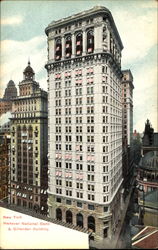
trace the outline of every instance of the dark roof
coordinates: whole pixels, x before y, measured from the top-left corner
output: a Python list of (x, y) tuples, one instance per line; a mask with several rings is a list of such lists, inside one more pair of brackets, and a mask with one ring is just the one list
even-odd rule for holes
[(25, 68), (23, 73), (30, 73), (34, 74), (34, 72), (31, 66), (30, 67), (30, 62), (28, 62), (28, 66)]
[(16, 97), (17, 97), (17, 89), (13, 80), (10, 80), (8, 83), (4, 93), (3, 99), (6, 100), (4, 99), (8, 100), (12, 99)]
[(7, 85), (7, 87), (14, 87), (15, 85), (14, 81), (12, 80), (10, 80)]
[(153, 249), (158, 248), (158, 228), (149, 226), (147, 226), (132, 238), (132, 246), (133, 248), (144, 249)]
[(151, 151), (147, 153), (141, 158), (139, 165), (140, 167), (141, 168), (152, 171), (154, 170), (158, 170), (158, 151)]
[(145, 202), (147, 203), (148, 202), (157, 204), (157, 208), (158, 206), (158, 189), (156, 188), (155, 190), (145, 193)]

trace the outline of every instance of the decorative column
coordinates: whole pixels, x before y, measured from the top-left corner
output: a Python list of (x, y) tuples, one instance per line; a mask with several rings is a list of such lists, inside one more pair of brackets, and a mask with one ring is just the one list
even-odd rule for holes
[(50, 38), (48, 40), (48, 60), (54, 60), (55, 58), (55, 43), (54, 39)]
[(102, 32), (103, 34), (102, 30), (102, 26), (100, 26), (100, 25), (96, 23), (94, 27), (94, 53), (97, 53), (102, 51)]
[(87, 43), (86, 35), (86, 31), (84, 28), (83, 33), (83, 53), (82, 54), (83, 56), (86, 55), (86, 49), (87, 45), (86, 47)]
[(65, 39), (63, 35), (62, 37), (62, 56), (61, 57), (63, 61), (65, 57)]
[(75, 35), (76, 34), (72, 33), (71, 42), (72, 40), (72, 58), (76, 57), (75, 56), (75, 46), (76, 48), (75, 43)]
[(108, 24), (107, 27), (107, 50), (110, 51), (110, 32)]

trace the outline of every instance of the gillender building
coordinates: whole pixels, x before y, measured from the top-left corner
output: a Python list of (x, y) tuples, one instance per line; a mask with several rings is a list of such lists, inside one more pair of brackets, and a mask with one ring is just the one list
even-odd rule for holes
[(49, 180), (48, 185), (49, 188), (48, 195), (49, 216), (70, 224), (88, 229), (92, 234), (95, 244), (98, 242), (100, 248), (109, 247), (116, 242), (122, 219), (123, 210), (122, 199), (122, 185), (123, 181), (122, 174), (122, 90), (121, 81), (123, 75), (121, 69), (121, 52), (123, 48), (122, 42), (110, 11), (104, 7), (95, 7), (91, 9), (50, 23), (45, 31), (48, 38), (48, 61), (46, 65), (48, 76), (48, 161)]

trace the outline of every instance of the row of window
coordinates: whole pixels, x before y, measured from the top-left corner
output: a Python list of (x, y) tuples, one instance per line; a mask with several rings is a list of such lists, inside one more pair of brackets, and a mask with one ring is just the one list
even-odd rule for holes
[[(87, 114), (94, 113), (94, 106), (88, 106), (87, 109)], [(76, 114), (82, 114), (82, 107), (76, 107)], [(65, 115), (71, 115), (71, 108), (65, 108)], [(56, 115), (61, 115), (62, 110), (63, 109), (60, 108), (56, 109)]]
[[(81, 27), (82, 26), (82, 22), (80, 20), (79, 22), (75, 22), (74, 25), (76, 27)], [(93, 19), (91, 18), (92, 19), (87, 19), (86, 21), (86, 25), (91, 24), (93, 23)], [(66, 31), (70, 31), (72, 27), (71, 25), (67, 25), (69, 26), (65, 26), (64, 29)], [(63, 32), (62, 31), (61, 29), (57, 29), (56, 31), (55, 29), (55, 34), (59, 34)]]
[[(94, 116), (88, 116), (87, 119), (87, 123), (94, 123)], [(71, 117), (65, 117), (65, 123), (67, 124), (71, 124)], [(82, 123), (82, 116), (80, 117), (76, 117), (76, 123), (79, 124), (77, 123)], [(61, 117), (56, 117), (56, 124), (61, 124)]]
[[(61, 38), (57, 38), (55, 42), (55, 60), (61, 60), (61, 57), (64, 56), (66, 58), (71, 58), (73, 52), (72, 49), (72, 39), (70, 35), (66, 37), (65, 36), (64, 46), (65, 44), (64, 53), (65, 55), (62, 54), (62, 49), (63, 43), (62, 45), (62, 40)], [(76, 40), (75, 43), (76, 46), (75, 51), (76, 56), (81, 56), (83, 51), (83, 34), (80, 32), (76, 34), (75, 39)], [(94, 39), (93, 30), (89, 30), (87, 33), (87, 53), (93, 53), (94, 49)]]
[[(88, 163), (87, 167), (87, 171), (89, 171), (94, 172), (95, 170), (95, 169), (94, 165), (89, 165)], [(79, 163), (76, 163), (76, 170), (83, 170), (83, 164)], [(70, 162), (66, 162), (65, 164), (65, 168), (70, 169), (72, 169), (72, 163)], [(62, 168), (62, 162), (58, 161), (56, 161), (56, 167), (58, 168)], [(109, 170), (108, 165), (104, 165), (103, 168), (103, 172), (108, 172)]]
[[(94, 145), (88, 145), (87, 148), (87, 152), (95, 152), (94, 147)], [(87, 136), (87, 143), (94, 143), (94, 136)], [(72, 144), (65, 144), (65, 150), (68, 151), (72, 151)], [(82, 146), (83, 145), (77, 145), (75, 150), (78, 151), (82, 152), (83, 151)], [(62, 147), (60, 143), (56, 144), (56, 150), (62, 151)], [(109, 152), (108, 150), (108, 146), (103, 146), (103, 150), (102, 151), (103, 153), (107, 153)], [(77, 140), (77, 142), (82, 143), (82, 136), (76, 136)], [(108, 143), (108, 136), (103, 136), (103, 141), (104, 143)], [(105, 160), (105, 157), (103, 157), (103, 162), (107, 162), (109, 160)], [(29, 157), (32, 157), (33, 155), (34, 154), (30, 154)], [(36, 152), (34, 152), (36, 157), (36, 153), (38, 156), (38, 153)], [(80, 159), (78, 160), (82, 160), (81, 158), (82, 158), (81, 156)]]
[[(88, 183), (87, 188), (89, 191), (95, 191), (95, 185), (89, 184)], [(77, 182), (76, 184), (76, 188), (79, 189), (83, 189), (83, 183), (81, 182)], [(65, 185), (66, 187), (70, 187), (71, 189), (72, 185), (72, 181), (65, 181)], [(56, 179), (56, 185), (61, 186), (62, 186), (62, 180), (60, 179)], [(103, 188), (103, 192), (108, 192), (108, 186), (104, 186)]]
[(16, 109), (16, 107), (14, 111), (14, 112), (21, 111), (36, 111), (36, 106), (32, 105), (30, 106), (21, 106)]
[[(87, 181), (94, 182), (95, 180), (95, 175), (93, 174), (87, 174)], [(56, 177), (58, 181), (59, 184), (59, 180), (62, 180), (60, 179), (62, 176), (62, 172), (57, 171), (56, 173)], [(65, 177), (67, 179), (72, 179), (72, 172), (66, 172)], [(109, 181), (109, 177), (108, 175), (104, 175), (102, 180), (104, 184), (105, 183)], [(81, 180), (79, 181), (83, 181), (83, 175), (81, 174), (77, 174), (76, 176), (76, 180), (79, 179)], [(120, 174), (120, 170), (121, 171), (120, 169), (119, 174), (117, 171), (116, 177), (114, 175), (114, 181), (115, 183), (115, 178), (117, 179), (118, 179), (117, 176), (121, 175)], [(112, 183), (113, 185), (113, 182)]]
[[(68, 79), (71, 79), (71, 71), (66, 72), (64, 74), (64, 78), (66, 79), (65, 81), (65, 85), (66, 83), (70, 83), (72, 82)], [(75, 79), (82, 76), (82, 69), (78, 69), (76, 70), (75, 71)], [(87, 72), (86, 73), (87, 76), (91, 75), (90, 76), (94, 73), (93, 67), (88, 68), (90, 67), (86, 68)], [(62, 76), (61, 75), (60, 71), (59, 73), (56, 73), (55, 76), (55, 80), (56, 80), (60, 81)], [(60, 88), (61, 84), (60, 86), (61, 83), (56, 82), (56, 85), (54, 85), (58, 88)]]
[[(95, 195), (93, 194), (87, 194), (87, 199), (93, 201), (95, 201)], [(83, 192), (79, 191), (81, 192), (76, 192), (76, 197), (80, 199), (83, 199)], [(66, 189), (65, 191), (65, 195), (68, 196), (72, 197), (72, 190)], [(110, 196), (106, 195), (104, 196), (103, 197), (103, 202), (108, 202), (109, 198), (109, 197)], [(56, 188), (56, 194), (62, 194), (62, 189), (60, 188)], [(93, 184), (92, 187), (94, 187)], [(92, 191), (91, 189), (90, 191)]]
[[(120, 124), (121, 120), (120, 118), (111, 117), (110, 120), (111, 123), (115, 124), (117, 124), (115, 123)], [(94, 123), (94, 116), (87, 116), (87, 123)], [(65, 124), (71, 124), (72, 122), (72, 121), (71, 117), (65, 117)], [(109, 121), (108, 116), (103, 116), (103, 124), (105, 123), (109, 123)], [(80, 117), (76, 117), (76, 124), (82, 123), (82, 116)], [(61, 117), (56, 117), (55, 121), (57, 126), (58, 123), (59, 124), (61, 124)], [(103, 132), (105, 132), (105, 130), (107, 127), (108, 126), (103, 126)], [(121, 125), (117, 125), (117, 128), (120, 129), (121, 127)]]
[[(87, 129), (87, 133), (94, 133), (94, 126), (91, 125), (90, 127), (88, 124)], [(65, 126), (65, 133), (72, 133), (72, 127), (70, 126)], [(111, 130), (110, 131), (112, 132), (119, 131), (120, 126), (111, 126)], [(83, 131), (83, 130), (82, 126), (76, 126), (76, 133), (82, 133)], [(103, 133), (108, 133), (109, 131), (109, 127), (107, 126), (103, 126), (102, 129)], [(61, 126), (56, 126), (56, 133), (61, 133)], [(77, 119), (77, 122), (75, 123), (82, 123), (82, 119)], [(60, 137), (56, 137), (56, 141), (61, 141), (61, 135)], [(91, 120), (92, 119), (88, 119), (88, 123), (92, 123), (91, 122), (93, 123), (93, 119)], [(106, 121), (106, 117), (103, 117), (103, 121), (105, 122)], [(116, 135), (118, 135), (117, 133)]]

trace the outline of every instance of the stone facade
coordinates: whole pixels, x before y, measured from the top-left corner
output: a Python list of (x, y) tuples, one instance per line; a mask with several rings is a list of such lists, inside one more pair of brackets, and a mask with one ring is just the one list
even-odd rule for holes
[(126, 192), (127, 190), (127, 194), (129, 189), (132, 184), (134, 172), (134, 164), (133, 153), (134, 155), (133, 148), (133, 91), (134, 87), (133, 82), (133, 78), (132, 74), (130, 70), (124, 70), (122, 71), (123, 75), (121, 84), (122, 86), (122, 125), (123, 153), (123, 157), (122, 155), (123, 163), (123, 175), (124, 181), (123, 186), (125, 190), (124, 191), (124, 196), (126, 196)]
[(49, 194), (48, 203), (50, 216), (73, 224), (88, 228), (99, 239), (110, 238), (114, 235), (119, 223), (121, 210), (122, 166), (122, 124), (121, 81), (122, 77), (121, 66), (121, 51), (123, 47), (122, 43), (110, 11), (103, 7), (95, 7), (92, 9), (51, 23), (46, 29), (46, 33), (48, 37), (48, 60), (46, 67), (48, 74), (48, 87), (49, 91), (48, 106), (48, 125), (49, 129), (48, 136), (48, 142)]
[(24, 78), (19, 84), (19, 96), (14, 99), (13, 105), (13, 109), (11, 121), (11, 138), (12, 136), (11, 145), (11, 203), (21, 206), (27, 207), (47, 214), (47, 142), (48, 139), (47, 134), (47, 92), (39, 88), (39, 84), (34, 80), (35, 74), (31, 67), (29, 61), (28, 65), (24, 71)]
[(10, 156), (9, 151), (10, 153), (10, 136), (6, 134), (2, 133), (0, 135), (0, 200), (8, 200), (8, 190), (9, 172)]
[(122, 82), (122, 96), (123, 114), (123, 134), (124, 144), (128, 145), (130, 146), (132, 142), (133, 138), (133, 91), (134, 87), (133, 82), (133, 78), (132, 74), (130, 70), (123, 70), (122, 73), (123, 73)]

